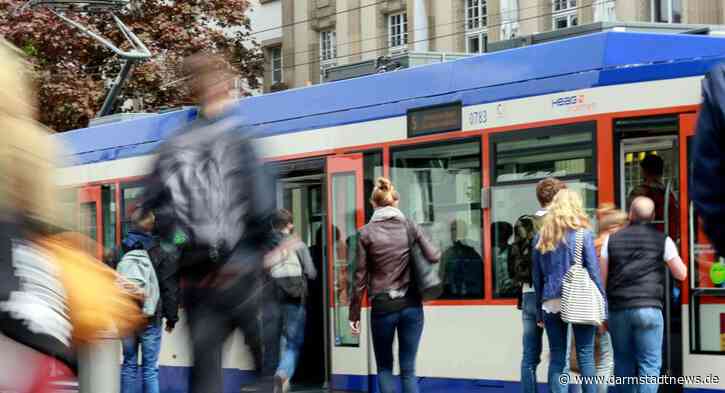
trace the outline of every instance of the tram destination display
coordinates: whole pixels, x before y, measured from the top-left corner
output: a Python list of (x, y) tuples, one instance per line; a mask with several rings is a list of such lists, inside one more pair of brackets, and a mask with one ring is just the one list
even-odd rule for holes
[(408, 131), (407, 129), (408, 138), (413, 137), (438, 133), (460, 130), (462, 125), (462, 106), (460, 102), (413, 109), (408, 110), (407, 115)]

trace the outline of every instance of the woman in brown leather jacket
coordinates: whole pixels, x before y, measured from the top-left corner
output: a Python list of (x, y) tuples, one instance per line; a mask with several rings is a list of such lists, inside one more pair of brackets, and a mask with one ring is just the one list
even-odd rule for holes
[(355, 285), (349, 314), (350, 324), (353, 334), (360, 334), (360, 316), (361, 298), (366, 288), (372, 303), (371, 318), (371, 327), (378, 372), (378, 385), (381, 393), (395, 393), (395, 386), (393, 372), (393, 341), (396, 330), (398, 334), (401, 380), (404, 393), (419, 393), (415, 370), (416, 356), (423, 328), (424, 320), (422, 303), (411, 275), (411, 265), (409, 261), (409, 231), (420, 246), (425, 257), (432, 263), (438, 263), (441, 253), (425, 237), (417, 225), (407, 220), (398, 208), (399, 197), (389, 179), (379, 178), (370, 200), (375, 210), (370, 222), (361, 229), (358, 241), (357, 269), (355, 275)]

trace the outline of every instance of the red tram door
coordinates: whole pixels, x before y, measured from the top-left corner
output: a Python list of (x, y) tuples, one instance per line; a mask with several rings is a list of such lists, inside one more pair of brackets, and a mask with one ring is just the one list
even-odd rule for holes
[(80, 232), (92, 240), (95, 244), (88, 245), (88, 250), (93, 252), (96, 257), (102, 260), (104, 251), (103, 242), (101, 186), (89, 186), (80, 189), (78, 197), (79, 211), (79, 228)]
[[(349, 309), (354, 283), (354, 274), (356, 266), (356, 251), (358, 231), (364, 224), (363, 169), (363, 155), (358, 153), (327, 157), (326, 165), (327, 187), (327, 201), (328, 281), (332, 312), (334, 345), (331, 358), (334, 365), (336, 349), (342, 347), (355, 350), (356, 354), (354, 358), (358, 360), (362, 369), (369, 369), (370, 361), (367, 335), (369, 331), (365, 319), (361, 321), (361, 336), (353, 335), (348, 323)], [(363, 388), (367, 392), (367, 382)]]

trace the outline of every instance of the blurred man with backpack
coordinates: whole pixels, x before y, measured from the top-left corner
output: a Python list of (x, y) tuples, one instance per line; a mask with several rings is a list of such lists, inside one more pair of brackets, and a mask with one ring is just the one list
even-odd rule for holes
[[(277, 307), (273, 296), (259, 296), (270, 293), (263, 278), (263, 258), (275, 245), (269, 222), (275, 208), (273, 183), (256, 155), (249, 130), (243, 126), (242, 121), (233, 111), (233, 72), (230, 65), (220, 57), (210, 53), (199, 53), (187, 59), (183, 68), (189, 79), (192, 94), (200, 103), (198, 118), (161, 145), (143, 197), (144, 208), (157, 211), (158, 230), (163, 239), (174, 244), (178, 254), (179, 272), (184, 281), (184, 304), (187, 309), (194, 363), (191, 374), (191, 393), (221, 393), (223, 388), (221, 357), (223, 343), (236, 328), (241, 328), (263, 382), (271, 387), (272, 379), (277, 364), (279, 333), (275, 322)], [(261, 338), (258, 320), (260, 307), (264, 308), (264, 330)]]
[(151, 234), (154, 227), (154, 213), (137, 210), (133, 216), (134, 226), (122, 243), (123, 255), (117, 265), (117, 270), (123, 279), (126, 288), (139, 296), (143, 313), (147, 320), (147, 325), (139, 332), (123, 340), (123, 353), (124, 357), (121, 373), (121, 393), (133, 393), (137, 392), (138, 347), (141, 346), (142, 358), (142, 384), (144, 393), (159, 393), (158, 369), (157, 364), (161, 348), (162, 326), (162, 319), (166, 318), (166, 331), (171, 332), (178, 319), (178, 286), (175, 262), (172, 256), (165, 252)]

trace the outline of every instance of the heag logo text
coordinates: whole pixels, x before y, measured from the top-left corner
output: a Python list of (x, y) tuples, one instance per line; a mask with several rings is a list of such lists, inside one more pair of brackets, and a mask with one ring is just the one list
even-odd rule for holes
[(591, 112), (595, 109), (596, 104), (588, 100), (585, 95), (573, 95), (569, 96), (565, 96), (556, 98), (552, 100), (552, 108), (563, 110), (569, 113), (582, 113)]

